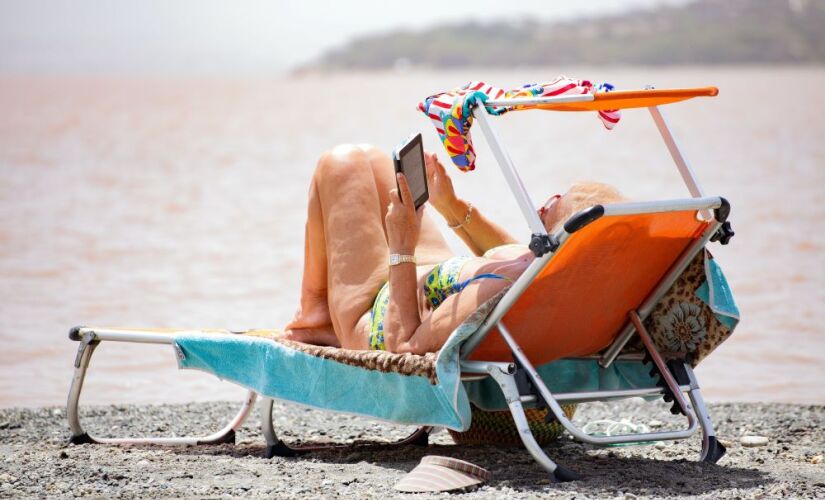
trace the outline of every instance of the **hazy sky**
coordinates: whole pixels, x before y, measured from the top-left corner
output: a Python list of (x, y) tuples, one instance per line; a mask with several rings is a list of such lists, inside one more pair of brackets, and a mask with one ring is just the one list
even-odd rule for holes
[(405, 26), (414, 29), (461, 20), (520, 19), (530, 16), (542, 19), (560, 19), (667, 3), (682, 3), (686, 0), (592, 0), (580, 1), (526, 0), (511, 2), (503, 0), (384, 2), (372, 0), (310, 1), (295, 2), (252, 0), (0, 0), (0, 73), (53, 73), (66, 74), (113, 73), (205, 74), (227, 73), (277, 73), (313, 58), (328, 48), (341, 44), (354, 35), (384, 31)]

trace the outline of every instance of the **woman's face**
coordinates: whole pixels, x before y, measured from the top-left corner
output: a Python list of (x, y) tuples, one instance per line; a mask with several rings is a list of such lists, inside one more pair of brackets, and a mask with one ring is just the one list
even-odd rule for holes
[(549, 231), (557, 224), (559, 217), (559, 208), (562, 201), (562, 195), (556, 194), (548, 199), (543, 206), (538, 209), (538, 214), (547, 231)]

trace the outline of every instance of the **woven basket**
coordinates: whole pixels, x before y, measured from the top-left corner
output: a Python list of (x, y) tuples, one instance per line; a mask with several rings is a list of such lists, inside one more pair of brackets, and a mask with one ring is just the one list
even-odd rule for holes
[[(484, 411), (472, 405), (472, 419), (470, 428), (466, 432), (448, 431), (456, 444), (493, 444), (505, 446), (522, 446), (523, 444), (516, 428), (510, 411)], [(544, 420), (548, 412), (548, 409), (524, 409), (530, 429), (539, 445), (544, 446), (557, 439), (564, 431), (564, 427), (557, 421), (547, 424)], [(576, 405), (561, 405), (567, 419), (572, 419), (575, 412)]]

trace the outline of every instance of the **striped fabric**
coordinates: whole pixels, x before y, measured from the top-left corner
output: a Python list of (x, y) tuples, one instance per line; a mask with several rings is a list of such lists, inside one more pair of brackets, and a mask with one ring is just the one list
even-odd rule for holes
[[(472, 122), (472, 109), (475, 105), (486, 103), (489, 99), (531, 97), (545, 97), (605, 92), (612, 90), (613, 86), (607, 83), (596, 84), (586, 80), (576, 80), (561, 76), (552, 81), (535, 84), (528, 84), (516, 89), (506, 90), (478, 81), (473, 81), (459, 88), (430, 96), (418, 104), (418, 109), (430, 118), (445, 148), (454, 164), (462, 171), (469, 171), (475, 168), (475, 154), (470, 133)], [(612, 129), (620, 119), (621, 115), (619, 110), (598, 111), (599, 118), (608, 130)], [(487, 106), (487, 111), (495, 115), (503, 114), (514, 107)]]
[(451, 491), (479, 485), (489, 480), (491, 476), (490, 472), (483, 468), (468, 462), (449, 457), (437, 456), (425, 456), (415, 468), (395, 485), (395, 489), (404, 492), (436, 492)]
[(449, 457), (431, 455), (423, 457), (421, 463), (426, 464), (438, 465), (474, 476), (485, 481), (489, 480), (491, 477), (491, 473), (486, 469), (465, 461)]

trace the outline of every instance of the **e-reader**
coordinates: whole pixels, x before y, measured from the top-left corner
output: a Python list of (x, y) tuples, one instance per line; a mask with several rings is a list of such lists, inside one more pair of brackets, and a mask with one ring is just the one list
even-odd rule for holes
[(422, 137), (420, 132), (409, 139), (395, 150), (393, 154), (394, 165), (396, 173), (403, 173), (408, 183), (416, 210), (429, 199), (425, 165), (424, 161)]

